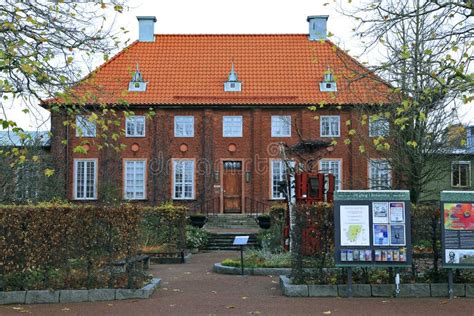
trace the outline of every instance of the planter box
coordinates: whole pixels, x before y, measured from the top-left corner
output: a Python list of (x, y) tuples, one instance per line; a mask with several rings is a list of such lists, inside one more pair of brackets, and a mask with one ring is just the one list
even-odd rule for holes
[(88, 291), (89, 297), (89, 301), (93, 302), (98, 301), (106, 301), (115, 300), (115, 289), (91, 289), (89, 290)]
[(150, 257), (151, 263), (156, 264), (177, 264), (186, 263), (190, 261), (192, 254), (190, 253), (175, 252), (171, 253), (145, 253)]
[(89, 291), (87, 290), (60, 290), (60, 295), (59, 299), (61, 303), (84, 302), (89, 301)]
[[(431, 297), (449, 297), (449, 293), (448, 284), (446, 283), (432, 283), (431, 285), (430, 283), (431, 291)], [(466, 295), (466, 288), (464, 284), (453, 284), (454, 296), (461, 297), (467, 296)]]
[(0, 292), (0, 305), (13, 304), (24, 304), (25, 302), (26, 295), (26, 291), (13, 291), (9, 292)]
[[(370, 297), (371, 295), (371, 285), (369, 284), (353, 284), (352, 287), (352, 296), (355, 297)], [(338, 290), (338, 293), (340, 297), (348, 297), (348, 286), (346, 285), (339, 285), (337, 286)]]
[(375, 297), (393, 297), (395, 292), (395, 286), (391, 284), (372, 284), (371, 286), (372, 292), (372, 296)]
[(310, 297), (337, 297), (338, 295), (338, 286), (336, 285), (308, 285), (308, 293)]
[[(290, 268), (244, 268), (244, 274), (246, 275), (267, 276), (271, 275), (273, 276), (288, 275), (292, 272)], [(221, 274), (240, 275), (241, 273), (241, 267), (236, 267), (224, 266), (220, 263), (215, 263), (213, 267), (213, 272)]]
[(144, 299), (149, 298), (156, 288), (160, 286), (161, 280), (157, 278), (154, 278), (145, 286), (139, 289), (100, 289), (78, 290), (60, 290), (56, 291), (40, 290), (22, 291), (0, 292), (0, 305), (13, 304), (31, 304), (54, 303), (61, 303), (105, 301), (129, 299)]
[(465, 285), (466, 297), (470, 297), (470, 298), (474, 297), (474, 284), (467, 284)]
[(400, 287), (400, 292), (399, 297), (431, 297), (430, 284), (417, 283), (415, 284), (401, 284)]
[(60, 291), (38, 290), (33, 290), (31, 291), (26, 291), (26, 295), (25, 302), (27, 304), (33, 304), (52, 303), (59, 303), (59, 297)]
[(283, 293), (285, 296), (296, 297), (305, 297), (309, 296), (308, 285), (292, 285), (289, 278), (285, 276), (280, 276), (280, 282), (282, 289)]

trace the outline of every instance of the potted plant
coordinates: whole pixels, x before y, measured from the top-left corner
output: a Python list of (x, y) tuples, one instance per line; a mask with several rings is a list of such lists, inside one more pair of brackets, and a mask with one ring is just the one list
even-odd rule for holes
[(258, 216), (257, 216), (256, 220), (260, 228), (265, 229), (267, 229), (271, 227), (271, 216), (267, 214), (263, 214)]
[(207, 220), (207, 216), (203, 214), (193, 214), (195, 215), (190, 215), (189, 219), (192, 226), (196, 227), (201, 228), (206, 224)]

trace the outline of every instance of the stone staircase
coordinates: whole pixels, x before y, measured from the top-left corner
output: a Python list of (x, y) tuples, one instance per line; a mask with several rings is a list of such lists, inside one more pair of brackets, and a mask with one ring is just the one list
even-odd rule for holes
[(259, 247), (256, 236), (260, 229), (253, 216), (238, 214), (221, 214), (219, 215), (209, 217), (204, 229), (210, 233), (209, 240), (206, 250), (240, 250), (240, 246), (234, 246), (233, 241), (236, 236), (249, 236), (249, 241), (247, 247)]
[(225, 233), (212, 233), (209, 237), (209, 241), (207, 247), (206, 245), (206, 250), (240, 250), (240, 246), (234, 246), (233, 243), (235, 236), (249, 236), (249, 240), (245, 248), (255, 248), (259, 246), (255, 234), (247, 234)]

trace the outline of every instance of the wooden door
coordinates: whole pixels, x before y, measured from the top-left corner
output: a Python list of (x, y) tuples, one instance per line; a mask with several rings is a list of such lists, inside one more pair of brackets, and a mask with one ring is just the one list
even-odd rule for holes
[(242, 207), (241, 203), (242, 199), (242, 163), (239, 161), (224, 161), (223, 186), (223, 197), (224, 213), (241, 213)]

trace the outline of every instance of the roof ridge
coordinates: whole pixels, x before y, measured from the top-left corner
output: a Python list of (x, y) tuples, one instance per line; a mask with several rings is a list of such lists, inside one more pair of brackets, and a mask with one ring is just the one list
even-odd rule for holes
[(186, 33), (175, 33), (163, 34), (159, 33), (161, 34), (154, 34), (155, 37), (180, 36), (179, 37), (194, 37), (217, 36), (226, 36), (230, 37), (237, 36), (267, 36), (271, 37), (284, 36), (308, 36), (308, 34), (304, 33), (198, 33), (194, 34)]

